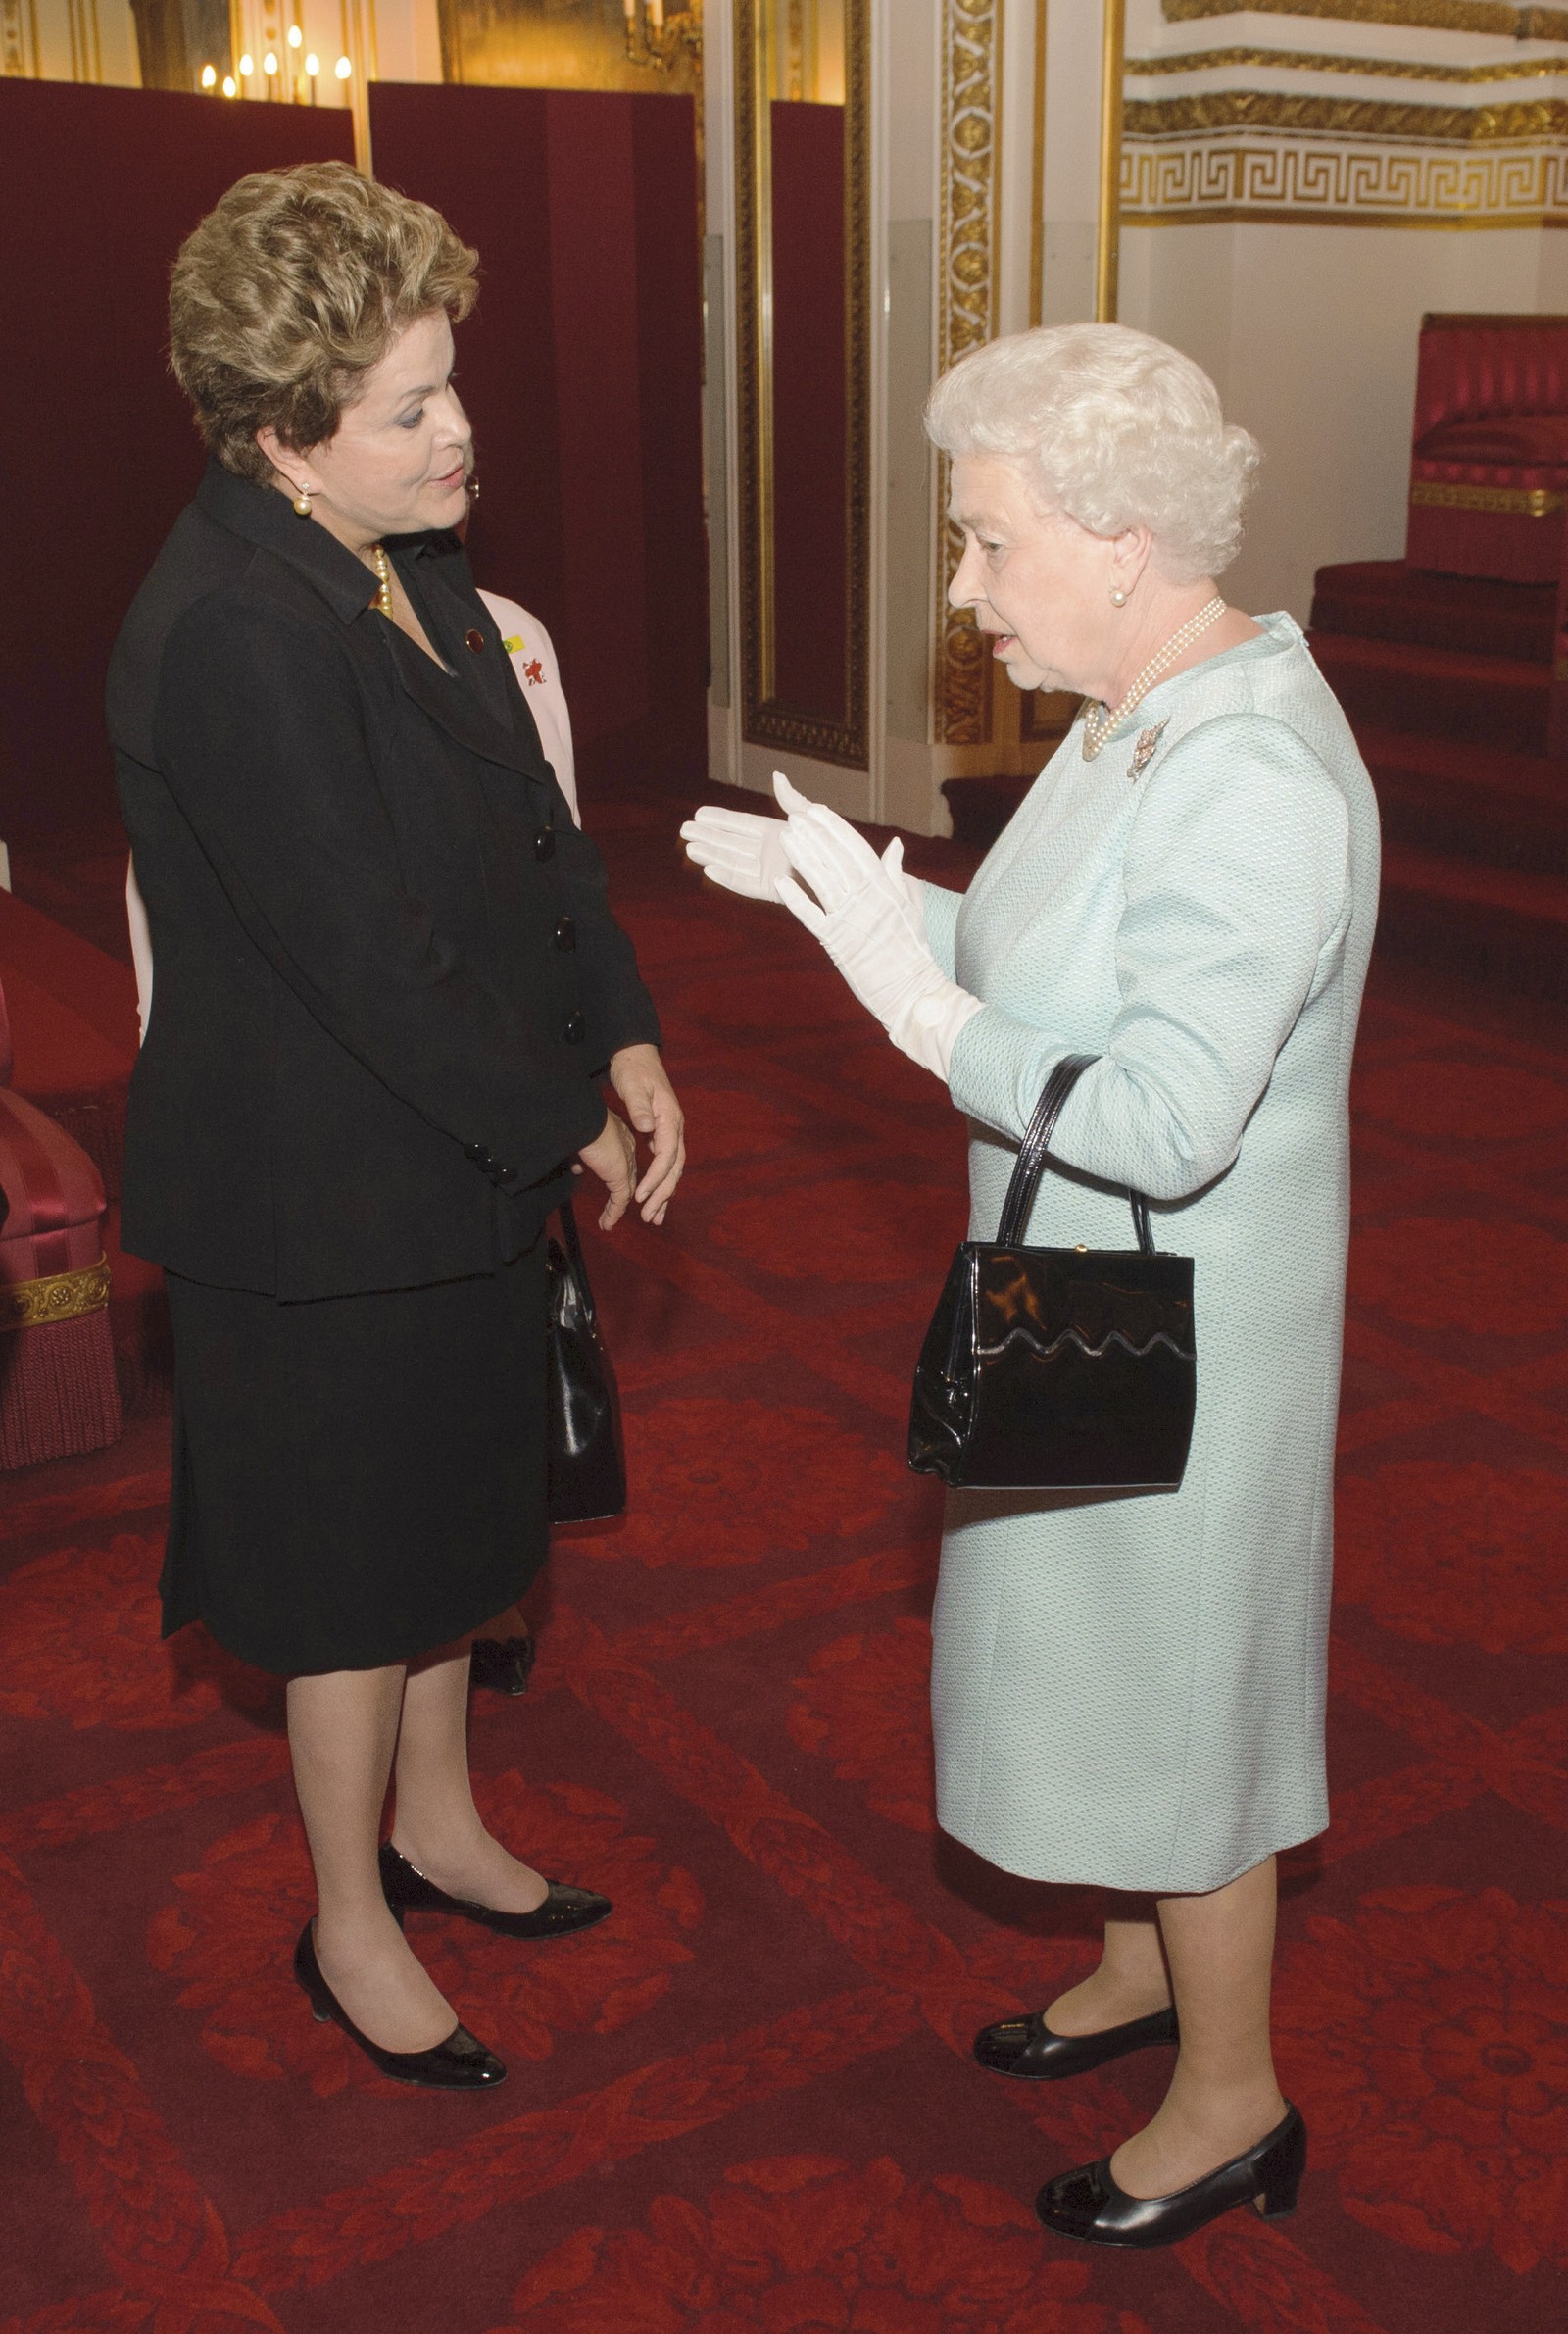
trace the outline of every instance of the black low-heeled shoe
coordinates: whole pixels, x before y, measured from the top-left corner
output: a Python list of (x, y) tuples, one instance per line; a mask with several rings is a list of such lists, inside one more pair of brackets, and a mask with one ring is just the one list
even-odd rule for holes
[(380, 1875), (386, 1902), (400, 1923), (409, 1910), (438, 1912), (469, 1919), (511, 1938), (533, 1939), (568, 1934), (594, 1925), (612, 1910), (612, 1901), (596, 1892), (552, 1881), (547, 1883), (549, 1893), (541, 1905), (529, 1912), (507, 1912), (449, 1895), (424, 1876), (387, 1841), (379, 1851)]
[(1001, 2021), (983, 2028), (974, 2040), (973, 2055), (980, 2065), (1004, 2075), (1037, 2081), (1054, 2080), (1076, 2075), (1143, 2048), (1180, 2040), (1175, 2008), (1166, 2009), (1100, 2032), (1069, 2036), (1055, 2034), (1046, 2026), (1043, 2011), (1018, 2019)]
[(470, 1656), (470, 1683), (514, 1698), (526, 1692), (536, 1654), (535, 1640), (525, 1633), (505, 1638), (480, 1638), (473, 1641)]
[(378, 2046), (360, 2030), (338, 2002), (318, 1966), (312, 1919), (303, 1929), (294, 1954), (294, 1971), (318, 2022), (334, 2021), (383, 2074), (406, 2085), (452, 2090), (475, 2090), (493, 2087), (506, 2079), (507, 2065), (459, 2022), (443, 2042), (423, 2051), (397, 2053)]
[(1094, 2244), (1150, 2248), (1178, 2242), (1230, 2210), (1250, 2202), (1263, 2218), (1280, 2218), (1294, 2211), (1307, 2152), (1306, 2130), (1298, 2111), (1290, 2106), (1284, 2119), (1252, 2147), (1195, 2183), (1168, 2196), (1145, 2199), (1129, 2196), (1111, 2177), (1108, 2158), (1066, 2171), (1045, 2184), (1037, 2199), (1037, 2212), (1045, 2226), (1058, 2234)]

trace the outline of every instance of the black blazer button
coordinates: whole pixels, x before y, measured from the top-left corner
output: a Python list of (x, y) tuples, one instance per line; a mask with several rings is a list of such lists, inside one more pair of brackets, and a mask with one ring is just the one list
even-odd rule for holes
[(585, 1038), (587, 1026), (584, 1015), (579, 1011), (575, 1011), (568, 1018), (564, 1025), (564, 1035), (567, 1042), (579, 1043)]
[(483, 635), (478, 629), (468, 629), (465, 636), (466, 647), (473, 653), (480, 653), (485, 645)]
[(563, 916), (555, 926), (553, 937), (556, 948), (564, 952), (574, 952), (576, 945), (576, 934), (574, 920), (568, 916)]
[(534, 845), (536, 860), (543, 862), (553, 858), (556, 848), (556, 836), (554, 830), (548, 827), (538, 831), (535, 836)]

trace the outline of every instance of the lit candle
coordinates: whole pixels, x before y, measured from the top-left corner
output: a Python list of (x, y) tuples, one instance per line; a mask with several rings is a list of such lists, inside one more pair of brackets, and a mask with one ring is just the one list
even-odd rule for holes
[(263, 65), (264, 74), (270, 77), (275, 77), (278, 72), (278, 62), (274, 53), (270, 51), (264, 56)]
[(209, 62), (203, 68), (201, 75), (201, 87), (207, 91), (213, 89), (217, 81), (216, 68)]
[(231, 99), (237, 95), (236, 83), (232, 75), (224, 76), (221, 86), (224, 97)]
[(308, 76), (313, 80), (319, 74), (320, 69), (319, 58), (314, 53), (308, 53), (305, 60), (305, 70)]
[(286, 33), (287, 44), (292, 48), (297, 49), (302, 46), (303, 34), (298, 25), (290, 25)]
[(247, 52), (240, 57), (237, 70), (240, 77), (245, 78), (251, 77), (254, 72), (253, 58)]
[(340, 55), (334, 69), (336, 77), (341, 81), (346, 81), (351, 77), (352, 70), (351, 60), (345, 55)]

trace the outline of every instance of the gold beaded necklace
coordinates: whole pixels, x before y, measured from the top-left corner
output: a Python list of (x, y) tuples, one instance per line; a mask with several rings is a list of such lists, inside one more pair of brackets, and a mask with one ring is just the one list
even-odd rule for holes
[(1083, 761), (1092, 761), (1107, 738), (1182, 652), (1227, 610), (1223, 598), (1217, 595), (1164, 643), (1140, 672), (1114, 710), (1096, 703), (1085, 718), (1082, 741)]
[(378, 580), (377, 607), (387, 621), (395, 621), (391, 565), (383, 546), (378, 543), (371, 547), (371, 561)]

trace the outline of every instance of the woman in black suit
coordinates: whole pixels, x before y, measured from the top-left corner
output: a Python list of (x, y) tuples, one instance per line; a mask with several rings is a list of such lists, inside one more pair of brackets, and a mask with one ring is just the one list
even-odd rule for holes
[[(546, 1554), (544, 1223), (578, 1164), (606, 1185), (606, 1228), (633, 1202), (660, 1223), (683, 1167), (681, 1115), (658, 1055), (659, 1026), (628, 943), (609, 915), (600, 857), (572, 823), (453, 526), (466, 507), (472, 433), (452, 385), (452, 325), (472, 306), (475, 260), (435, 213), (335, 164), (255, 175), (234, 186), (181, 249), (172, 283), (172, 354), (212, 459), (126, 619), (111, 669), (109, 706), (121, 793), (158, 965), (155, 1006), (131, 1089), (123, 1202), (125, 1245), (166, 1266), (175, 1340), (174, 1491), (163, 1591), (166, 1634), (197, 1617), (239, 1657), (286, 1676), (290, 1749), (318, 1892), (294, 1963), (318, 2017), (333, 2017), (388, 2075), (457, 2089), (492, 2085), (505, 2067), (461, 2025), (399, 1933), (405, 1907), (429, 1904), (524, 1937), (580, 1927), (610, 1910), (602, 1896), (546, 1882), (485, 1831), (470, 1797), (466, 1735), (468, 1637), (524, 1589)], [(600, 1093), (605, 1076), (653, 1149), (639, 1180), (633, 1134)], [(396, 1823), (378, 1857), (379, 1821), (395, 1764)]]

